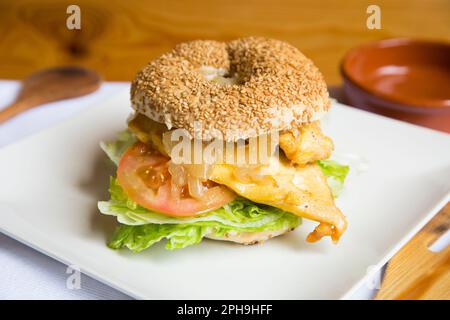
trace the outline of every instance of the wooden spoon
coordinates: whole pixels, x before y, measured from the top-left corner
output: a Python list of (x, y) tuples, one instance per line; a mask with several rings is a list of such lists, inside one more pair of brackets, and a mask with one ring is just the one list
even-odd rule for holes
[(0, 123), (4, 122), (20, 113), (32, 108), (46, 103), (82, 96), (93, 92), (97, 90), (101, 83), (101, 77), (94, 71), (79, 67), (72, 66), (68, 67), (58, 67), (44, 70), (34, 73), (25, 79), (22, 84), (22, 88), (15, 101), (4, 109), (0, 111)]

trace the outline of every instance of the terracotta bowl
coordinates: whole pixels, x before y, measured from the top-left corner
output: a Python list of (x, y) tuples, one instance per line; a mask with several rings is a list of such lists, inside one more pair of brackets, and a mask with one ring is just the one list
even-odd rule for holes
[(341, 72), (344, 79), (344, 90), (348, 101), (351, 105), (391, 117), (450, 133), (450, 44), (407, 39), (387, 39), (353, 49), (345, 57), (341, 65)]

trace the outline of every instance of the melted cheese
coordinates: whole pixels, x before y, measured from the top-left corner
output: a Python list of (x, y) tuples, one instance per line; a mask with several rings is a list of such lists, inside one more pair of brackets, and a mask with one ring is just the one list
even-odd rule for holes
[[(347, 225), (345, 217), (336, 206), (325, 176), (317, 164), (310, 164), (303, 167), (296, 167), (282, 159), (269, 173), (267, 167), (261, 167), (265, 171), (261, 175), (256, 168), (246, 169), (227, 164), (220, 164), (214, 165), (212, 175), (210, 179), (220, 184), (226, 185), (238, 194), (252, 201), (269, 205), (282, 209), (286, 211), (322, 223), (307, 239), (313, 242), (328, 234), (336, 242), (345, 230)], [(259, 177), (265, 176), (263, 182)]]

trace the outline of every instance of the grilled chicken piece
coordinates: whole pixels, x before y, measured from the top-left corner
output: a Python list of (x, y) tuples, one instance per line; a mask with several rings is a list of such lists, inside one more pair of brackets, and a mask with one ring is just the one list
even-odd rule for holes
[(332, 140), (324, 135), (321, 131), (319, 122), (314, 122), (302, 126), (298, 130), (298, 136), (292, 131), (285, 131), (280, 134), (279, 141), (280, 147), (284, 152), (287, 158), (295, 164), (302, 166), (315, 161), (329, 158), (333, 149), (333, 144)]
[(336, 206), (325, 176), (319, 166), (314, 163), (301, 167), (292, 165), (285, 159), (281, 158), (277, 164), (271, 168), (263, 166), (259, 168), (243, 168), (227, 164), (214, 164), (211, 180), (217, 183), (225, 185), (241, 196), (257, 203), (265, 204), (282, 209), (286, 211), (305, 218), (320, 222), (319, 226), (306, 238), (311, 242), (317, 241), (324, 236), (330, 236), (336, 242), (346, 229), (347, 223), (344, 215)]

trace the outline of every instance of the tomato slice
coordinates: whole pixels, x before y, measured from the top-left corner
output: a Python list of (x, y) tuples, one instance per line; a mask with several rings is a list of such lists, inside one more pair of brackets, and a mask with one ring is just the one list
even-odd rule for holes
[(117, 174), (117, 180), (131, 200), (146, 208), (168, 215), (181, 217), (192, 216), (219, 208), (231, 201), (235, 198), (235, 194), (230, 190), (223, 186), (208, 182), (205, 186), (206, 189), (201, 199), (190, 197), (187, 185), (180, 187), (172, 183), (171, 176), (168, 169), (168, 163), (170, 159), (142, 142), (138, 142), (128, 148), (120, 159)]

